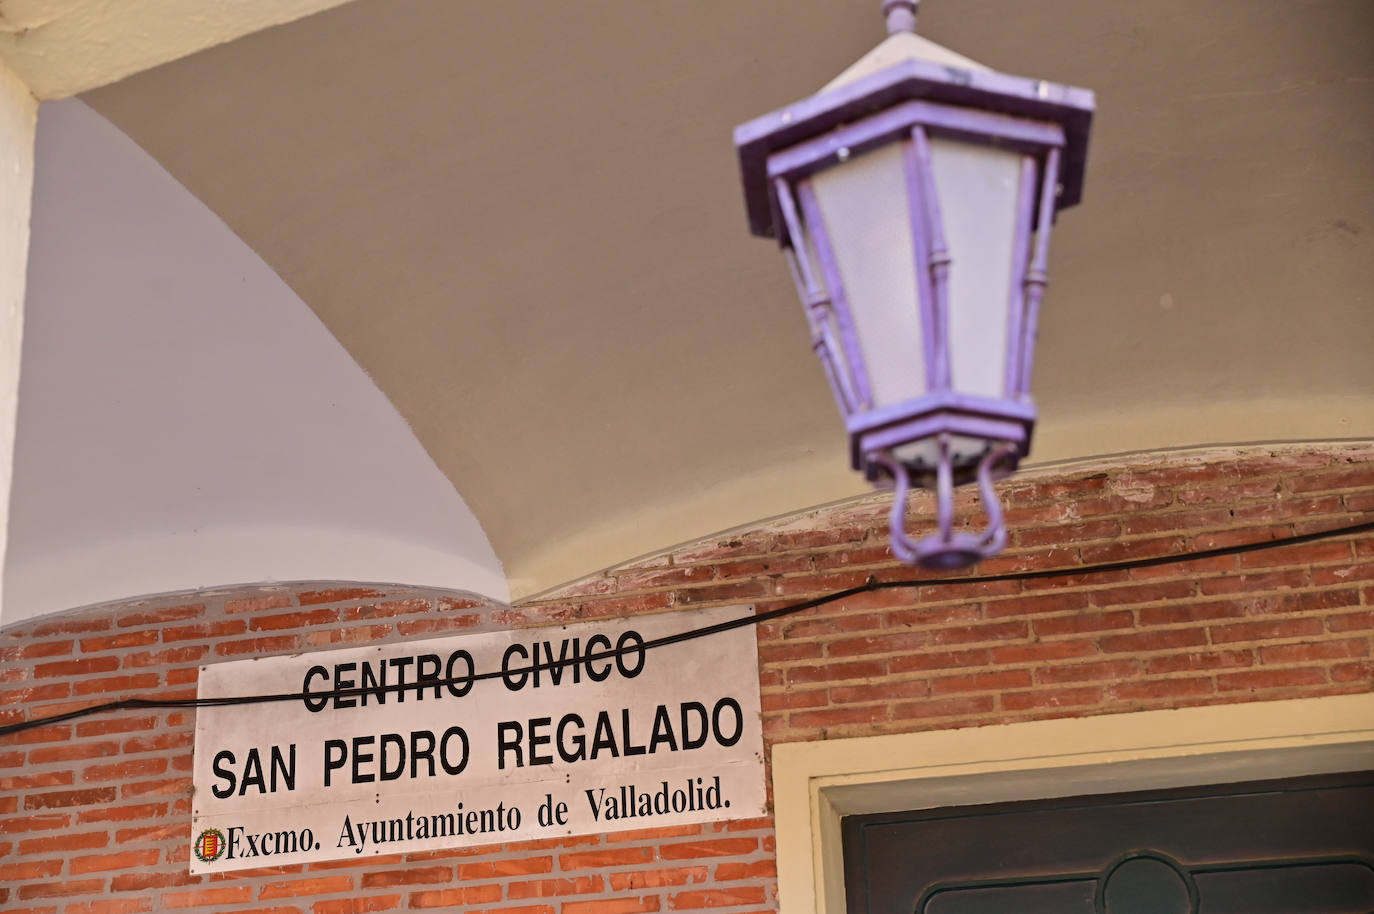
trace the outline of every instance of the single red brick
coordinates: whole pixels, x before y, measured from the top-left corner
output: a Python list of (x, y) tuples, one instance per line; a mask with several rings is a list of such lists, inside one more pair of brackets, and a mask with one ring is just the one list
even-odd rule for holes
[(774, 590), (778, 596), (797, 597), (831, 593), (864, 585), (869, 580), (869, 573), (860, 571), (821, 573), (784, 576), (776, 580)]
[[(40, 831), (48, 831), (67, 827), (70, 822), (70, 816), (59, 814), (48, 814), (22, 817), (13, 817), (0, 819), (0, 834), (19, 834)], [(21, 854), (23, 845), (21, 841)]]
[(93, 809), (81, 811), (78, 815), (78, 821), (82, 823), (101, 821), (133, 821), (143, 819), (154, 819), (159, 818), (167, 814), (168, 808), (166, 803), (149, 803), (126, 806), (104, 806)]
[(1137, 674), (1140, 665), (1134, 660), (1117, 660), (1111, 661), (1080, 663), (1045, 667), (1035, 671), (1035, 681), (1040, 684), (1061, 684), (1071, 682), (1083, 682), (1117, 680), (1129, 678)]
[(85, 805), (106, 804), (113, 802), (117, 796), (114, 787), (61, 791), (26, 795), (23, 808), (30, 810), (60, 808)]
[(693, 891), (680, 892), (669, 897), (669, 906), (674, 910), (698, 909), (749, 904), (763, 904), (766, 898), (765, 889), (760, 886), (735, 886)]
[(329, 603), (334, 603), (365, 599), (378, 599), (386, 596), (383, 592), (367, 588), (343, 588), (315, 591), (307, 591), (297, 594), (297, 600), (301, 606)]
[(564, 872), (585, 868), (593, 868), (613, 866), (623, 866), (647, 863), (653, 859), (653, 849), (645, 847), (627, 848), (622, 847), (564, 854), (559, 856), (560, 867)]
[[(151, 910), (152, 899), (137, 899), (108, 900), (69, 904), (64, 908), (64, 914), (135, 914)], [(239, 914), (250, 914), (250, 912), (239, 912)]]
[(758, 651), (760, 663), (765, 665), (797, 660), (819, 659), (822, 655), (823, 644), (817, 642), (791, 642), (782, 644), (761, 644)]
[(1320, 542), (1274, 548), (1244, 554), (1239, 557), (1239, 565), (1244, 568), (1250, 568), (1337, 562), (1348, 562), (1352, 555), (1350, 542), (1346, 541)]
[(1320, 684), (1327, 682), (1326, 672), (1319, 668), (1297, 668), (1280, 670), (1261, 670), (1221, 674), (1217, 675), (1217, 685), (1220, 690), (1253, 690)]
[(1059, 689), (1046, 689), (1002, 694), (1001, 698), (1002, 706), (1008, 710), (1025, 710), (1037, 708), (1051, 708), (1100, 704), (1103, 697), (1102, 688), (1094, 686)]
[(162, 682), (159, 673), (147, 673), (90, 679), (78, 679), (74, 685), (74, 692), (79, 695), (144, 690), (155, 688)]
[(317, 609), (317, 610), (294, 612), (254, 617), (249, 624), (250, 631), (279, 631), (304, 628), (327, 624), (338, 620), (338, 611), (333, 609)]
[(473, 614), (434, 617), (410, 620), (402, 620), (397, 623), (397, 630), (403, 635), (425, 634), (437, 632), (442, 632), (472, 628), (480, 623), (482, 617)]
[(158, 666), (173, 666), (178, 664), (199, 662), (209, 651), (208, 645), (189, 645), (177, 648), (171, 648), (155, 652), (142, 652), (126, 655), (121, 662), (125, 669)]
[(789, 717), (789, 725), (799, 728), (840, 726), (850, 724), (872, 723), (886, 719), (888, 710), (885, 705), (845, 708), (837, 708), (822, 710), (794, 712)]
[(46, 877), (57, 876), (63, 869), (64, 861), (59, 859), (18, 863), (0, 864), (0, 883), (12, 881), (14, 882), (39, 879)]
[(241, 619), (231, 619), (194, 625), (165, 628), (162, 629), (162, 639), (164, 643), (191, 640), (202, 640), (209, 641), (220, 638), (241, 634), (246, 631), (246, 623)]
[(267, 883), (259, 891), (258, 900), (265, 900), (347, 892), (353, 890), (353, 881), (351, 876), (339, 875), (338, 876), (316, 877)]
[(20, 791), (38, 787), (61, 786), (71, 785), (75, 779), (71, 770), (44, 772), (34, 774), (0, 777), (0, 792)]
[(222, 887), (196, 889), (189, 891), (164, 893), (161, 898), (161, 902), (164, 907), (177, 908), (201, 908), (214, 905), (245, 902), (252, 898), (252, 888), (247, 886), (221, 886)]
[[(363, 888), (387, 887), (401, 885), (447, 883), (453, 880), (455, 872), (453, 866), (435, 866), (369, 873), (363, 874), (361, 884)], [(466, 878), (474, 878), (471, 874)]]
[(893, 674), (939, 669), (979, 667), (989, 665), (992, 661), (992, 651), (985, 648), (937, 653), (917, 653), (893, 658), (887, 662), (890, 670)]
[(195, 876), (184, 870), (169, 872), (158, 872), (122, 873), (112, 877), (110, 887), (114, 892), (137, 891), (143, 892), (151, 889), (186, 886), (200, 883), (203, 877)]
[(886, 613), (886, 623), (888, 627), (897, 630), (924, 627), (945, 626), (951, 623), (970, 623), (978, 621), (984, 617), (981, 608), (976, 603), (961, 603), (963, 604), (925, 605), (912, 609), (890, 611)]
[(766, 712), (822, 707), (828, 704), (830, 700), (830, 692), (824, 689), (807, 691), (791, 691), (779, 693), (767, 693), (761, 696), (761, 709)]
[(1355, 467), (1337, 468), (1320, 472), (1311, 472), (1293, 476), (1287, 480), (1287, 486), (1291, 492), (1297, 493), (1338, 489), (1369, 487), (1374, 484), (1374, 462), (1365, 462)]
[(794, 621), (784, 620), (783, 625), (783, 637), (787, 639), (800, 639), (861, 631), (879, 631), (884, 628), (887, 614), (869, 613), (846, 613)]
[(1210, 639), (1217, 644), (1290, 638), (1322, 634), (1323, 628), (1321, 620), (1316, 618), (1303, 618), (1278, 621), (1239, 623), (1209, 627)]
[(251, 597), (232, 599), (225, 602), (224, 609), (226, 613), (232, 614), (260, 612), (291, 607), (293, 602), (289, 595), (282, 593), (270, 593)]
[(700, 840), (660, 845), (659, 855), (662, 860), (675, 860), (694, 859), (719, 856), (736, 856), (754, 852), (758, 847), (758, 839), (749, 837)]
[(1374, 629), (1374, 610), (1327, 616), (1326, 621), (1327, 628), (1332, 632), (1344, 632)]
[(124, 754), (128, 754), (190, 748), (194, 740), (194, 731), (187, 730), (179, 732), (163, 732), (152, 736), (131, 738), (124, 742), (121, 750)]
[(727, 862), (718, 864), (715, 868), (714, 875), (717, 881), (726, 881), (739, 879), (768, 878), (776, 877), (776, 862), (773, 858), (747, 863), (739, 863)]
[(1162, 512), (1155, 512), (1123, 518), (1121, 524), (1123, 535), (1138, 535), (1177, 530), (1181, 531), (1228, 525), (1231, 521), (1230, 512), (1224, 508)]
[(620, 598), (590, 601), (581, 605), (580, 613), (582, 619), (617, 618), (667, 608), (673, 604), (674, 596), (673, 592), (654, 592), (640, 595)]
[(159, 638), (159, 632), (153, 628), (148, 630), (125, 632), (113, 635), (84, 638), (80, 641), (82, 653), (89, 653), (152, 644), (157, 642)]
[(1001, 690), (1023, 688), (1031, 686), (1032, 678), (1029, 670), (1021, 669), (944, 677), (933, 680), (930, 685), (931, 695), (940, 695), (959, 692)]
[(165, 772), (168, 766), (168, 760), (164, 758), (145, 758), (125, 761), (107, 765), (89, 765), (82, 773), (82, 780), (89, 781), (124, 780), (133, 777), (144, 777)]
[(1149, 539), (1129, 540), (1119, 540), (1108, 543), (1080, 546), (1080, 553), (1084, 564), (1105, 564), (1134, 559), (1176, 554), (1185, 551), (1185, 539), (1180, 536), (1168, 536)]
[(66, 617), (35, 626), (29, 631), (29, 636), (35, 638), (42, 638), (54, 635), (75, 634), (109, 630), (111, 626), (110, 619), (97, 617), (78, 618), (74, 617)]
[(752, 580), (741, 581), (714, 585), (685, 587), (676, 591), (676, 604), (681, 605), (692, 605), (721, 602), (746, 602), (754, 598), (768, 596), (771, 592), (769, 586), (765, 581)]
[(220, 656), (240, 656), (246, 654), (260, 655), (298, 650), (301, 644), (299, 635), (263, 637), (230, 641), (221, 641), (215, 645), (214, 652)]
[(77, 875), (86, 873), (113, 870), (127, 870), (132, 868), (155, 865), (159, 859), (160, 851), (156, 849), (128, 851), (111, 854), (84, 856), (71, 859), (69, 863), (71, 873)]
[(605, 838), (608, 843), (653, 840), (661, 840), (667, 838), (693, 836), (701, 834), (703, 830), (702, 825), (680, 825), (678, 826), (664, 826), (636, 829), (607, 834)]
[(1267, 664), (1299, 663), (1333, 659), (1347, 659), (1367, 656), (1369, 652), (1369, 643), (1363, 639), (1346, 640), (1267, 646), (1261, 647), (1260, 652), (1261, 662)]
[[(612, 874), (608, 877), (612, 891), (628, 891), (706, 882), (708, 871), (706, 866), (693, 866), (632, 871)], [(717, 871), (726, 866), (747, 866), (744, 864), (719, 864)]]
[(72, 728), (67, 725), (45, 725), (26, 730), (11, 736), (9, 740), (10, 744), (29, 744), (60, 741), (71, 739)]
[(1206, 632), (1200, 628), (1185, 629), (1157, 630), (1105, 637), (1101, 639), (1100, 644), (1102, 650), (1109, 653), (1140, 652), (1201, 645), (1206, 643)]
[(31, 883), (19, 886), (17, 890), (18, 897), (25, 900), (37, 898), (66, 897), (85, 895), (100, 894), (104, 887), (104, 879), (75, 880), (68, 878), (58, 882), (44, 883)]
[(119, 627), (131, 627), (147, 625), (164, 625), (169, 622), (198, 618), (204, 614), (205, 608), (203, 604), (187, 604), (152, 610), (148, 610), (126, 613), (120, 616), (118, 620)]
[(120, 662), (116, 657), (91, 657), (78, 659), (59, 661), (35, 665), (33, 672), (34, 677), (39, 679), (44, 678), (86, 676), (90, 674), (113, 671), (119, 668)]
[(894, 720), (913, 720), (940, 717), (967, 717), (985, 714), (995, 709), (995, 695), (976, 695), (963, 697), (920, 701), (898, 704), (891, 707), (891, 715)]
[(860, 662), (838, 663), (788, 667), (786, 671), (786, 679), (789, 684), (801, 684), (821, 682), (839, 682), (847, 680), (869, 680), (883, 676), (886, 671), (886, 664), (881, 661), (862, 661)]
[(149, 843), (161, 841), (171, 838), (179, 838), (185, 835), (185, 823), (173, 823), (143, 827), (119, 829), (116, 833), (116, 842), (121, 845), (129, 843)]
[(390, 635), (393, 628), (389, 625), (367, 625), (344, 629), (315, 630), (306, 633), (305, 638), (308, 645), (316, 647), (323, 647), (335, 644), (368, 644), (383, 640)]
[(660, 910), (660, 902), (658, 896), (644, 896), (639, 898), (626, 898), (564, 902), (561, 908), (561, 914), (646, 914), (646, 912), (656, 912)]
[(1012, 599), (990, 601), (984, 604), (984, 615), (988, 618), (1037, 615), (1049, 613), (1059, 613), (1086, 609), (1088, 605), (1088, 593), (1079, 591), (1063, 593), (1053, 593), (1036, 596), (1023, 596)]
[(1318, 586), (1326, 586), (1374, 579), (1374, 561), (1334, 567), (1315, 568), (1311, 570), (1312, 583)]
[[(924, 680), (905, 680), (903, 681), (886, 681), (830, 688), (829, 693), (830, 702), (837, 705), (879, 702), (920, 697), (929, 695), (929, 684)], [(825, 706), (826, 702), (812, 700), (813, 693), (790, 693), (802, 700), (787, 703), (790, 708), (803, 709)]]
[(508, 882), (506, 886), (506, 895), (510, 900), (536, 898), (544, 898), (604, 891), (605, 886), (602, 876), (597, 875), (558, 879), (543, 879), (518, 882)]
[(501, 886), (497, 884), (439, 890), (424, 891), (412, 893), (409, 897), (410, 906), (415, 909), (434, 908), (448, 908), (475, 903), (499, 901), (501, 897)]
[(28, 838), (24, 841), (19, 841), (19, 854), (50, 854), (55, 851), (89, 851), (89, 849), (106, 847), (110, 842), (110, 834), (105, 832), (83, 832), (75, 834), (56, 834), (52, 837), (36, 838)]
[(1142, 700), (1193, 696), (1211, 694), (1215, 689), (1212, 680), (1208, 678), (1174, 678), (1112, 684), (1108, 688), (1108, 697), (1118, 700)]
[[(74, 640), (63, 640), (61, 641), (38, 642), (18, 645), (13, 648), (5, 648), (5, 659), (25, 659), (45, 657), (70, 655), (75, 644)], [(9, 657), (8, 652), (13, 651), (13, 658)]]
[(152, 716), (136, 717), (126, 714), (115, 717), (107, 717), (96, 720), (86, 720), (76, 725), (76, 736), (106, 736), (112, 733), (131, 733), (137, 730), (150, 730), (158, 725), (157, 718)]
[(1251, 666), (1254, 662), (1254, 654), (1247, 649), (1237, 651), (1217, 651), (1184, 653), (1151, 658), (1146, 661), (1146, 674), (1154, 674)]
[(1090, 598), (1093, 605), (1102, 606), (1112, 606), (1182, 599), (1194, 595), (1196, 585), (1193, 581), (1183, 581), (1160, 582), (1117, 587), (1092, 592)]
[(938, 645), (964, 644), (991, 641), (1003, 641), (1023, 639), (1029, 636), (1029, 625), (1023, 621), (1004, 621), (979, 625), (961, 626), (935, 630), (930, 633), (930, 644)]
[(1099, 648), (1092, 641), (1076, 640), (995, 647), (992, 651), (993, 662), (999, 664), (1034, 663), (1043, 661), (1084, 657), (1096, 654)]
[(1346, 663), (1333, 665), (1330, 670), (1330, 674), (1332, 682), (1367, 682), (1374, 681), (1374, 662), (1366, 661), (1353, 663)]
[(1138, 610), (1141, 626), (1169, 625), (1223, 618), (1232, 618), (1244, 616), (1246, 611), (1241, 603), (1234, 601), (1213, 601), (1204, 603), (1186, 603), (1164, 606), (1144, 607)]
[(1075, 524), (1060, 524), (1038, 527), (1022, 527), (1011, 531), (1011, 543), (1013, 547), (1035, 547), (1113, 538), (1122, 534), (1121, 522), (1115, 519), (1099, 519)]
[(154, 795), (183, 795), (190, 796), (194, 786), (190, 777), (126, 783), (120, 787), (121, 796), (127, 798)]
[(1101, 631), (1132, 628), (1135, 623), (1132, 611), (1117, 611), (1115, 612), (1086, 612), (1073, 615), (1038, 618), (1032, 623), (1036, 634), (1042, 637), (1052, 637), (1057, 635), (1078, 634)]
[(312, 914), (366, 914), (378, 911), (392, 910), (400, 907), (402, 895), (387, 895), (361, 898), (328, 900), (314, 902), (311, 909)]

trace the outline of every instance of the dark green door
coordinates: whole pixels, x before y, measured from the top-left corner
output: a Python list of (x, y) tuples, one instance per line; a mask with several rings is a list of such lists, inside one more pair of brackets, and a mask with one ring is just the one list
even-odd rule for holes
[(1227, 785), (848, 817), (842, 820), (849, 914), (1280, 914), (1371, 914), (1374, 910), (1374, 771)]

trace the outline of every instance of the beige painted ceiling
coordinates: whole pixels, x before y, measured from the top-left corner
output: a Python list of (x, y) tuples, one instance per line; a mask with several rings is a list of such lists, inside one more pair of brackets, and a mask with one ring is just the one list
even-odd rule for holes
[[(843, 434), (776, 248), (747, 235), (730, 137), (733, 125), (809, 94), (883, 38), (877, 0), (538, 0), (526, 3), (362, 0), (179, 60), (84, 96), (225, 219), (315, 311), (390, 398), (481, 520), (519, 596), (688, 538), (862, 491), (846, 465)], [(919, 31), (996, 69), (1094, 88), (1099, 105), (1083, 205), (1063, 214), (1056, 231), (1035, 383), (1042, 419), (1032, 457), (1039, 462), (1209, 443), (1374, 436), (1374, 2), (1353, 0), (927, 0)]]

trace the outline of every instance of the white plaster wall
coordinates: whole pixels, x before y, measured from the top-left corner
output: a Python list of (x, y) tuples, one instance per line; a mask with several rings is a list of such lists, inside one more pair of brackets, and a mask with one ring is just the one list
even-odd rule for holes
[(25, 267), (30, 231), (30, 211), (34, 156), (34, 136), (37, 102), (23, 82), (0, 60), (0, 557), (6, 553), (6, 507), (11, 487), (21, 348), (24, 321)]
[(472, 590), (503, 601), (509, 598), (505, 575), (479, 524), (394, 408), (299, 298), (213, 214), (123, 134), (78, 100), (44, 104), (40, 110), (21, 391), (1, 623), (112, 599), (202, 587), (277, 580), (319, 579), (391, 582)]

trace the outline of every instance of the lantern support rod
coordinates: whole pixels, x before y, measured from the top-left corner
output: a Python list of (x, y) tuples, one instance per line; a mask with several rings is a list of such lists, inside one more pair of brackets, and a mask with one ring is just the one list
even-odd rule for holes
[(1060, 149), (1052, 146), (1047, 153), (1035, 237), (1034, 252), (1025, 276), (1026, 330), (1024, 336), (1026, 350), (1022, 353), (1020, 388), (1021, 392), (1029, 392), (1033, 359), (1033, 351), (1038, 332), (1038, 314), (1048, 281), (1048, 251), (1059, 184)]
[(935, 181), (933, 159), (928, 137), (924, 127), (917, 126), (912, 131), (918, 178), (921, 182), (920, 195), (924, 208), (930, 287), (933, 294), (933, 322), (927, 335), (936, 342), (933, 348), (934, 361), (930, 368), (931, 386), (937, 388), (951, 387), (951, 371), (949, 361), (949, 279), (951, 260), (945, 234), (942, 214)]

